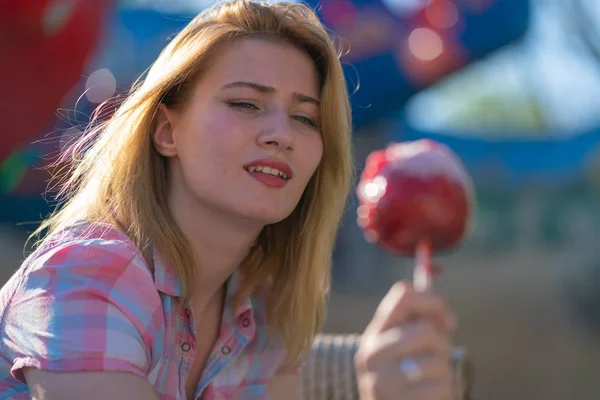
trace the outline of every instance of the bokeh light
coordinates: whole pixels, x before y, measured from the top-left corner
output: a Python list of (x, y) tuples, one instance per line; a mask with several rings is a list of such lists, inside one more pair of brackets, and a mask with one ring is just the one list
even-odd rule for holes
[(92, 103), (96, 103), (97, 104), (109, 99), (116, 93), (116, 79), (110, 70), (104, 68), (94, 71), (88, 78), (85, 86), (87, 99)]
[(417, 58), (423, 61), (430, 61), (435, 59), (443, 53), (444, 49), (444, 44), (439, 34), (433, 30), (428, 28), (415, 28), (408, 37), (408, 47), (411, 53)]
[(49, 36), (52, 35), (66, 25), (74, 13), (76, 9), (74, 0), (57, 0), (53, 1), (50, 1), (45, 10), (42, 21), (42, 29), (45, 34)]

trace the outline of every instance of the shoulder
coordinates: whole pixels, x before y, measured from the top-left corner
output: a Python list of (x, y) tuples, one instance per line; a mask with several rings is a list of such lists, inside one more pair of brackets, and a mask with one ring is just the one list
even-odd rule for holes
[(160, 306), (160, 299), (155, 287), (152, 274), (142, 255), (125, 234), (115, 228), (100, 228), (87, 226), (68, 230), (48, 240), (37, 250), (28, 257), (12, 284), (10, 306), (6, 305), (7, 312), (27, 309), (44, 310), (62, 309), (68, 302), (72, 307), (101, 306), (102, 302), (106, 303), (105, 307), (112, 306), (122, 309), (127, 316), (145, 325), (154, 313), (154, 308)]
[[(96, 278), (96, 281), (117, 280), (140, 278), (147, 278), (142, 281), (152, 280), (152, 274), (141, 253), (124, 233), (114, 227), (85, 225), (71, 228), (51, 238), (27, 259), (23, 267), (23, 274), (30, 277), (41, 276), (52, 276), (60, 273), (62, 277), (69, 277)], [(93, 280), (87, 283), (93, 284)]]
[(104, 230), (97, 232), (88, 232), (84, 235), (76, 232), (66, 232), (47, 241), (28, 258), (7, 289), (3, 289), (0, 311), (0, 328), (3, 333), (0, 337), (0, 349), (14, 361), (12, 369), (16, 377), (23, 367), (31, 367), (61, 371), (74, 371), (91, 369), (128, 371), (144, 375), (148, 368), (157, 335), (163, 324), (161, 299), (155, 287), (152, 274), (142, 255), (125, 235), (115, 230)]

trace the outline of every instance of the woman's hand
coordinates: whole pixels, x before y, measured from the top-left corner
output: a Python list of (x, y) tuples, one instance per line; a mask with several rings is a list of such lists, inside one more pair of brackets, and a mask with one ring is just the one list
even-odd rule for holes
[(416, 292), (409, 283), (396, 283), (379, 305), (373, 318), (365, 331), (355, 358), (355, 364), (359, 391), (361, 400), (454, 400), (454, 379), (452, 365), (452, 347), (448, 336), (455, 326), (454, 318), (443, 300), (438, 296), (430, 292)]

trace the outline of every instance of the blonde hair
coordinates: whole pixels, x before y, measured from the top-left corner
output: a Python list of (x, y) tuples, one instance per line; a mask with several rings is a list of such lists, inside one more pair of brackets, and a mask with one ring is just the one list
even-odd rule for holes
[(105, 121), (100, 121), (96, 113), (86, 135), (71, 149), (68, 173), (60, 182), (58, 197), (63, 203), (50, 218), (43, 222), (36, 235), (47, 229), (47, 238), (79, 219), (89, 222), (118, 224), (142, 252), (149, 242), (156, 246), (173, 267), (181, 281), (185, 298), (189, 299), (195, 290), (194, 258), (190, 245), (176, 224), (167, 207), (166, 161), (153, 147), (151, 136), (156, 111), (161, 103), (171, 107), (183, 107), (194, 85), (209, 66), (212, 55), (225, 43), (242, 38), (260, 38), (288, 43), (309, 55), (314, 62), (321, 77), (321, 107), (323, 144), (324, 150), (322, 160), (295, 210), (284, 221), (264, 227), (256, 245), (240, 267), (244, 280), (235, 300), (252, 293), (266, 282), (271, 283), (267, 314), (270, 328), (282, 335), (288, 352), (285, 365), (292, 365), (304, 356), (324, 322), (326, 299), (330, 284), (330, 267), (335, 238), (353, 176), (351, 149), (351, 115), (343, 71), (333, 42), (317, 17), (307, 6), (293, 3), (263, 3), (241, 0), (223, 4), (200, 13), (166, 46), (143, 80), (138, 80), (116, 112)]

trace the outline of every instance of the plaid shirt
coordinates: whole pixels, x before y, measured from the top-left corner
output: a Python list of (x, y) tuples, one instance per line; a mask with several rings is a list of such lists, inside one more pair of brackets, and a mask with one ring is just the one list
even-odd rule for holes
[[(181, 286), (174, 272), (157, 251), (153, 251), (153, 269), (149, 268), (142, 255), (122, 232), (113, 228), (89, 228), (84, 237), (81, 230), (72, 228), (64, 235), (33, 253), (0, 291), (0, 399), (24, 400), (31, 398), (21, 368), (30, 367), (55, 371), (121, 371), (133, 373), (148, 379), (161, 400), (184, 400), (186, 379), (195, 356), (195, 325), (189, 312), (180, 302)], [(267, 399), (266, 386), (286, 356), (282, 341), (268, 335), (266, 316), (266, 295), (256, 295), (246, 298), (233, 313), (231, 301), (239, 285), (240, 274), (236, 272), (228, 279), (226, 299), (218, 338), (208, 358), (196, 392), (196, 399)]]

